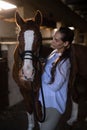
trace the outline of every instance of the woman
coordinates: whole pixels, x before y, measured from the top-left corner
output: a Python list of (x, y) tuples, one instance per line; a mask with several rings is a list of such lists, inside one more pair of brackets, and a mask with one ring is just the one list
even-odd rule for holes
[[(61, 116), (65, 111), (67, 98), (68, 84), (70, 72), (70, 66), (71, 68), (70, 59), (70, 53), (71, 45), (74, 35), (73, 31), (66, 27), (61, 27), (55, 34), (52, 41), (51, 46), (54, 50), (49, 56), (47, 59), (42, 76), (42, 85), (44, 94), (46, 110), (46, 118), (44, 122), (40, 124), (40, 130), (55, 130), (56, 127)], [(39, 99), (41, 102), (42, 104), (42, 100), (41, 91), (40, 92)]]

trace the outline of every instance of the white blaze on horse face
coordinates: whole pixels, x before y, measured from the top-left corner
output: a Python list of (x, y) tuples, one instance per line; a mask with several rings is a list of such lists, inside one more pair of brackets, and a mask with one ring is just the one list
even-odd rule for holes
[[(32, 60), (30, 59), (25, 59), (28, 58), (33, 58), (29, 55), (25, 55), (24, 63), (23, 67), (23, 71), (24, 77), (27, 77), (25, 78), (29, 79), (33, 78), (34, 74), (33, 76), (33, 71), (34, 69), (32, 64)], [(32, 51), (32, 46), (34, 39), (34, 31), (30, 30), (28, 30), (24, 32), (24, 36), (25, 46), (25, 50), (24, 51), (28, 50), (31, 51)]]

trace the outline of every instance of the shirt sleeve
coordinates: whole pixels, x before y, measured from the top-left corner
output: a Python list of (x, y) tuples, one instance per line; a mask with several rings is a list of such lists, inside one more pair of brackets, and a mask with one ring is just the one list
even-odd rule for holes
[[(52, 84), (48, 84), (48, 87), (50, 87), (50, 89), (54, 91), (58, 91), (63, 85), (66, 81), (66, 80), (70, 79), (67, 77), (69, 77), (70, 71), (70, 64), (69, 60), (65, 60), (67, 61), (61, 62), (60, 68), (59, 65), (56, 67), (55, 78), (53, 83)], [(68, 81), (67, 80), (67, 82), (68, 82)]]

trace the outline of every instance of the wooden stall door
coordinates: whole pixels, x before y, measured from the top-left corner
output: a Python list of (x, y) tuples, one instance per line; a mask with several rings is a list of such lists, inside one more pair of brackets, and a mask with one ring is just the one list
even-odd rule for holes
[(7, 59), (1, 58), (0, 59), (0, 111), (3, 110), (7, 108), (9, 104), (8, 95), (8, 66)]

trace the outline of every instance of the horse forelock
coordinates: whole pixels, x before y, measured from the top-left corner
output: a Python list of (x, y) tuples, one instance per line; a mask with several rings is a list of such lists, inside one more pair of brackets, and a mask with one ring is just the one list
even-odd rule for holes
[(42, 42), (42, 36), (40, 30), (37, 25), (35, 21), (31, 20), (27, 20), (25, 23), (25, 25), (24, 25), (22, 30), (24, 31), (24, 32), (28, 30), (32, 30), (34, 33), (34, 38), (32, 46), (33, 44), (32, 49), (34, 52), (37, 48), (37, 46), (40, 46)]
[(37, 30), (39, 31), (39, 28), (36, 22), (32, 19), (29, 19), (25, 21), (24, 27), (27, 29), (29, 29), (27, 28), (31, 29), (38, 31)]
[(31, 19), (29, 19), (25, 21), (25, 25), (24, 23), (23, 26), (22, 25), (19, 35), (20, 40), (19, 38), (19, 43), (22, 43), (23, 45), (23, 41), (25, 45), (25, 40), (23, 39), (24, 37), (23, 38), (24, 32), (25, 32), (29, 30), (32, 30), (34, 33), (34, 44), (39, 44), (40, 42), (40, 45), (42, 41), (42, 37), (40, 31), (40, 30), (37, 25), (35, 21)]

